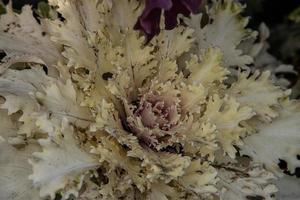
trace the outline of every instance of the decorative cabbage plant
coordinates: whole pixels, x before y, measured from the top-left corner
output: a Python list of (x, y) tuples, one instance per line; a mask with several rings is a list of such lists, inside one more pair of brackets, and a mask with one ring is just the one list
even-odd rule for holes
[(300, 102), (288, 99), (290, 91), (284, 91), (272, 83), (269, 72), (251, 72), (247, 66), (253, 62), (253, 58), (249, 52), (254, 51), (256, 32), (245, 28), (249, 19), (241, 16), (244, 6), (232, 0), (216, 0), (207, 6), (207, 11), (190, 17), (178, 16), (178, 24), (174, 30), (165, 30), (163, 22), (159, 34), (148, 42), (134, 27), (143, 11), (144, 2), (135, 0), (49, 0), (52, 14), (47, 18), (34, 19), (30, 6), (25, 6), (20, 14), (15, 13), (9, 4), (0, 21), (0, 47), (7, 55), (1, 60), (0, 71), (1, 116), (0, 127), (0, 200), (74, 199), (80, 200), (113, 199), (135, 199), (168, 200), (176, 199), (268, 200), (276, 198), (277, 190), (273, 182), (283, 173), (278, 166), (280, 160), (284, 161), (292, 174), (300, 164)]

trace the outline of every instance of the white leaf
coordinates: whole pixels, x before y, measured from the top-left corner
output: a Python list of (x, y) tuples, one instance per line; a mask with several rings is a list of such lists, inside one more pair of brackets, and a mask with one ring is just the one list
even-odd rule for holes
[(50, 5), (58, 7), (58, 12), (60, 12), (65, 19), (65, 23), (62, 23), (59, 19), (55, 20), (51, 20), (45, 21), (48, 27), (51, 34), (52, 38), (55, 42), (59, 44), (64, 45), (64, 50), (63, 54), (68, 60), (68, 66), (85, 67), (91, 69), (96, 69), (96, 58), (95, 53), (92, 46), (97, 44), (92, 44), (94, 40), (94, 35), (95, 29), (99, 23), (100, 19), (99, 18), (99, 14), (97, 10), (97, 1), (88, 1), (90, 2), (80, 0), (76, 1), (68, 0), (49, 0)]
[(227, 166), (220, 169), (218, 172), (219, 181), (217, 185), (219, 189), (220, 193), (220, 200), (242, 200), (257, 199), (272, 200), (274, 195), (277, 191), (276, 186), (271, 182), (275, 180), (275, 178), (273, 174), (265, 170), (259, 165), (253, 165), (249, 167)]
[(248, 106), (252, 108), (262, 120), (269, 121), (274, 117), (279, 116), (275, 108), (276, 106), (279, 107), (279, 99), (284, 97), (286, 95), (284, 91), (274, 85), (273, 84), (270, 78), (270, 72), (268, 71), (261, 73), (257, 71), (251, 76), (249, 76), (249, 72), (238, 73), (238, 78), (236, 82), (232, 84), (228, 91), (231, 95), (235, 96), (237, 100), (240, 104), (244, 106)]
[(30, 6), (24, 6), (20, 15), (14, 12), (13, 11), (11, 5), (7, 7), (7, 14), (1, 15), (0, 24), (0, 49), (5, 51), (9, 56), (12, 52), (14, 54), (18, 53), (20, 55), (30, 55), (29, 58), (33, 56), (42, 60), (46, 63), (49, 67), (57, 63), (61, 58), (59, 50), (57, 46), (52, 42), (47, 34), (46, 26), (38, 24), (36, 20), (33, 16)]
[(0, 172), (1, 170), (0, 177), (0, 200), (40, 200), (37, 190), (33, 188), (32, 181), (28, 179), (28, 177), (32, 171), (30, 166), (28, 162), (28, 158), (30, 158), (32, 152), (36, 152), (39, 148), (34, 145), (26, 147), (24, 150), (17, 150), (5, 142), (0, 140)]
[(250, 56), (244, 55), (242, 51), (238, 46), (241, 42), (249, 37), (253, 37), (253, 33), (249, 30), (245, 28), (248, 23), (248, 19), (240, 16), (240, 15), (244, 8), (241, 4), (236, 2), (232, 0), (220, 1), (222, 0), (214, 0), (212, 8), (208, 9), (208, 14), (210, 18), (210, 23), (201, 28), (201, 14), (197, 15), (192, 15), (191, 20), (186, 20), (190, 27), (194, 28), (195, 32), (195, 35), (199, 53), (204, 50), (210, 47), (219, 47), (224, 55), (223, 59), (225, 67), (234, 66), (238, 66), (243, 67), (248, 64), (250, 64), (253, 60)]
[(24, 123), (17, 132), (17, 133), (30, 135), (33, 130), (35, 129), (35, 125), (32, 116), (33, 113), (38, 111), (40, 107), (37, 101), (32, 94), (40, 90), (48, 83), (50, 79), (45, 74), (42, 69), (36, 68), (26, 70), (7, 70), (0, 78), (0, 95), (5, 98), (5, 103), (1, 105), (1, 108), (7, 109), (9, 115), (13, 114), (20, 110), (22, 111), (22, 115), (19, 120)]
[(87, 127), (91, 120), (91, 114), (88, 108), (80, 106), (80, 101), (78, 98), (77, 93), (71, 80), (67, 80), (65, 84), (60, 81), (54, 81), (44, 88), (44, 93), (39, 92), (35, 94), (37, 98), (48, 111), (56, 117), (60, 119), (65, 117), (71, 122), (82, 127)]
[(293, 173), (296, 167), (300, 167), (300, 160), (297, 159), (297, 155), (300, 155), (300, 104), (296, 101), (284, 103), (282, 110), (280, 110), (279, 115), (280, 116), (270, 123), (262, 124), (258, 125), (258, 133), (245, 138), (244, 141), (245, 145), (241, 146), (242, 153), (250, 156), (257, 162), (264, 163), (267, 168), (275, 171), (280, 172), (278, 165), (280, 159), (285, 160), (288, 165), (288, 169)]
[(278, 194), (277, 196), (279, 200), (298, 200), (300, 196), (300, 189), (299, 191), (300, 185), (300, 179), (298, 178), (285, 175), (284, 177), (279, 179), (277, 182), (277, 186), (279, 190)]
[(74, 136), (73, 127), (69, 125), (67, 121), (63, 119), (61, 130), (56, 130), (57, 136), (53, 132), (48, 139), (40, 139), (39, 142), (43, 148), (43, 152), (33, 153), (36, 160), (30, 160), (30, 162), (33, 167), (33, 173), (30, 177), (36, 187), (40, 188), (40, 196), (44, 197), (49, 195), (53, 199), (57, 190), (63, 190), (66, 194), (65, 198), (68, 198), (68, 194), (71, 193), (78, 196), (78, 191), (81, 184), (81, 174), (98, 165), (98, 162), (89, 154), (80, 149), (80, 148), (76, 143)]

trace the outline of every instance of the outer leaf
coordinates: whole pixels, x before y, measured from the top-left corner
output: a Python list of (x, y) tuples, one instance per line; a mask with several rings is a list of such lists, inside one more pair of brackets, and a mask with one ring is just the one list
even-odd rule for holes
[(300, 185), (299, 178), (289, 176), (285, 175), (284, 177), (279, 179), (277, 182), (277, 186), (279, 190), (277, 197), (278, 199), (283, 200), (298, 200), (300, 195), (300, 190), (299, 192)]
[(225, 67), (234, 66), (238, 66), (242, 67), (249, 64), (253, 61), (251, 57), (243, 54), (242, 50), (237, 47), (241, 42), (249, 37), (253, 37), (253, 33), (245, 28), (248, 23), (248, 19), (240, 16), (240, 13), (243, 11), (244, 7), (240, 4), (231, 0), (214, 0), (212, 8), (208, 9), (208, 14), (210, 18), (210, 22), (201, 29), (201, 20), (202, 16), (200, 14), (192, 16), (190, 21), (188, 23), (190, 27), (194, 28), (195, 32), (196, 41), (198, 45), (198, 51), (199, 53), (204, 49), (211, 47), (219, 47), (224, 55), (223, 59)]
[(278, 165), (280, 159), (285, 160), (288, 164), (288, 169), (293, 173), (296, 167), (300, 167), (300, 162), (297, 158), (297, 155), (300, 155), (300, 136), (299, 132), (300, 128), (300, 106), (299, 102), (294, 101), (290, 102), (285, 102), (281, 111), (279, 111), (279, 117), (275, 119), (272, 123), (262, 124), (258, 124), (258, 133), (247, 137), (244, 141), (245, 145), (241, 147), (242, 153), (250, 156), (257, 162), (264, 163), (267, 168), (277, 172), (280, 172)]
[(52, 115), (60, 119), (65, 117), (71, 122), (83, 127), (87, 127), (91, 121), (91, 113), (87, 107), (80, 106), (80, 101), (78, 93), (75, 89), (73, 84), (71, 80), (67, 80), (65, 84), (60, 81), (53, 81), (49, 85), (44, 88), (45, 94), (37, 91), (36, 96), (37, 98), (46, 109)]
[[(49, 67), (57, 63), (61, 58), (59, 50), (57, 46), (52, 42), (47, 34), (47, 28), (43, 25), (39, 25), (32, 15), (31, 7), (25, 5), (22, 10), (21, 14), (14, 13), (10, 4), (7, 8), (7, 13), (1, 16), (0, 25), (0, 49), (5, 51), (8, 54), (9, 58), (11, 54), (16, 54), (20, 55), (29, 59), (34, 62), (43, 63), (47, 64)], [(29, 58), (35, 57), (34, 61)], [(40, 58), (43, 62), (37, 59)]]
[(46, 64), (41, 59), (35, 56), (31, 55), (29, 55), (21, 53), (17, 53), (13, 52), (15, 53), (11, 53), (3, 58), (0, 63), (0, 74), (4, 73), (7, 69), (15, 64), (20, 63), (35, 63)]
[(253, 165), (249, 168), (234, 166), (228, 166), (221, 168), (218, 172), (218, 176), (220, 180), (217, 185), (220, 191), (220, 200), (240, 200), (259, 199), (270, 200), (274, 199), (274, 193), (277, 192), (276, 186), (271, 183), (275, 180), (275, 178), (272, 173), (268, 172), (258, 165)]
[(31, 160), (30, 163), (33, 167), (33, 173), (30, 177), (36, 187), (40, 187), (40, 197), (50, 196), (53, 200), (56, 191), (60, 190), (64, 191), (65, 197), (63, 198), (68, 198), (69, 194), (77, 195), (81, 185), (81, 175), (88, 170), (100, 164), (94, 158), (93, 156), (83, 151), (76, 143), (74, 136), (73, 127), (69, 125), (65, 118), (64, 118), (60, 130), (55, 130), (56, 134), (52, 132), (48, 139), (40, 139), (38, 143), (43, 147), (43, 151), (38, 153), (33, 153), (36, 160)]
[(278, 87), (274, 86), (270, 78), (270, 72), (266, 71), (261, 74), (257, 71), (253, 75), (249, 77), (249, 73), (241, 73), (239, 74), (237, 82), (233, 83), (230, 88), (228, 92), (232, 95), (236, 97), (238, 102), (242, 105), (251, 107), (257, 114), (261, 119), (268, 121), (277, 116), (278, 116), (278, 112), (274, 108), (279, 106), (279, 99), (285, 96), (285, 92)]
[(28, 158), (30, 158), (32, 152), (38, 151), (40, 149), (34, 145), (29, 146), (22, 150), (18, 150), (14, 148), (5, 142), (0, 140), (0, 172), (1, 170), (0, 177), (0, 200), (40, 200), (37, 190), (33, 188), (32, 182), (28, 178), (29, 174), (32, 172), (31, 167), (28, 162)]
[[(261, 23), (259, 27), (259, 40), (252, 38), (247, 39), (249, 40), (244, 41), (241, 47), (248, 54), (254, 58), (253, 66), (250, 67), (252, 71), (258, 70), (263, 71), (267, 70), (271, 71), (271, 77), (275, 84), (280, 86), (283, 88), (289, 88), (291, 85), (291, 80), (289, 80), (283, 76), (278, 76), (278, 74), (286, 73), (290, 74), (297, 75), (297, 73), (292, 65), (288, 65), (284, 64), (274, 56), (268, 52), (270, 45), (267, 41), (270, 35), (270, 31), (265, 23)], [(291, 51), (296, 51), (292, 48), (286, 47)], [(282, 50), (286, 53), (288, 51)]]
[(14, 70), (7, 70), (6, 73), (1, 76), (0, 81), (0, 95), (5, 98), (5, 103), (1, 105), (1, 108), (7, 109), (9, 115), (10, 115), (18, 111), (22, 111), (22, 115), (19, 120), (25, 124), (19, 128), (18, 133), (30, 135), (33, 130), (35, 129), (35, 125), (32, 116), (33, 113), (38, 111), (40, 107), (36, 99), (34, 98), (33, 93), (37, 92), (38, 90), (42, 90), (43, 85), (49, 83), (49, 79), (41, 69), (31, 69), (29, 70), (20, 70), (22, 71)]
[(95, 70), (97, 66), (96, 65), (96, 56), (92, 46), (96, 44), (94, 43), (95, 39), (95, 33), (99, 24), (99, 14), (97, 10), (97, 1), (89, 1), (89, 3), (86, 1), (60, 0), (52, 0), (48, 2), (54, 6), (58, 6), (58, 11), (62, 14), (65, 19), (65, 23), (62, 23), (58, 18), (54, 21), (47, 21), (47, 25), (52, 36), (52, 38), (55, 42), (65, 46), (65, 50), (63, 54), (68, 60), (68, 66), (83, 67), (87, 68), (91, 70)]

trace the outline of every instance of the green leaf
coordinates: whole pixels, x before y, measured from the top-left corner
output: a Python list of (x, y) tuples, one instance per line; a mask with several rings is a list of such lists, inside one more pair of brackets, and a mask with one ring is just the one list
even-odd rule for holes
[(6, 9), (4, 4), (1, 2), (0, 3), (0, 15), (5, 14), (6, 13)]
[(300, 6), (294, 10), (289, 16), (289, 19), (295, 22), (296, 23), (300, 23)]
[(39, 16), (43, 18), (50, 18), (50, 6), (48, 5), (49, 4), (43, 1), (42, 1), (38, 3), (37, 9), (36, 11)]

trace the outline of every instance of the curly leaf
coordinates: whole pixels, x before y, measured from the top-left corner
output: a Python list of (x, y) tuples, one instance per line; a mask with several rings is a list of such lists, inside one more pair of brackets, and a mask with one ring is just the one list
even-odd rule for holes
[(201, 28), (201, 24), (202, 14), (191, 16), (191, 20), (186, 20), (190, 27), (194, 28), (195, 32), (196, 41), (198, 46), (198, 51), (200, 55), (202, 49), (206, 49), (210, 47), (219, 47), (224, 55), (223, 62), (226, 67), (233, 66), (238, 66), (243, 67), (253, 62), (253, 60), (249, 55), (244, 55), (241, 49), (239, 49), (239, 44), (244, 40), (250, 37), (253, 37), (255, 33), (245, 28), (248, 23), (248, 19), (241, 16), (244, 6), (231, 0), (221, 1), (223, 0), (215, 0), (212, 7), (208, 9), (208, 15), (210, 19), (208, 24), (202, 27)]
[(33, 16), (30, 6), (24, 6), (22, 10), (21, 14), (14, 13), (11, 4), (7, 7), (7, 13), (1, 16), (0, 23), (0, 49), (5, 51), (9, 56), (12, 54), (18, 54), (24, 56), (40, 58), (43, 62), (35, 60), (33, 61), (45, 64), (50, 67), (58, 62), (61, 58), (59, 50), (59, 46), (52, 42), (49, 37), (47, 33), (47, 29), (44, 24), (40, 25)]

